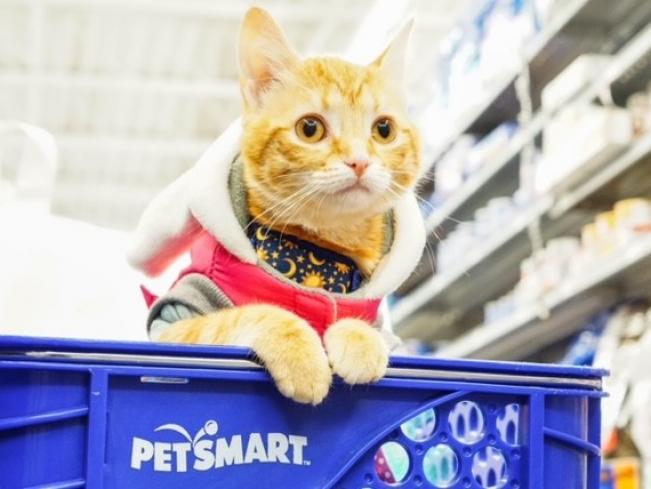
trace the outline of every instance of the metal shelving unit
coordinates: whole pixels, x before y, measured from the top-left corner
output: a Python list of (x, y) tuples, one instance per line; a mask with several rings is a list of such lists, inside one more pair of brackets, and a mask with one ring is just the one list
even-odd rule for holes
[[(455, 215), (457, 220), (462, 220), (491, 197), (497, 194), (504, 185), (501, 177), (506, 167), (516, 163), (523, 148), (538, 136), (552, 117), (562, 108), (557, 107), (550, 111), (539, 111), (527, 125), (519, 131), (500, 156), (487, 163), (475, 174), (466, 181), (439, 207), (426, 218), (426, 227), (429, 233), (433, 233), (448, 220), (448, 216)], [(617, 53), (606, 71), (591, 84), (586, 87), (571, 101), (577, 105), (588, 103), (598, 98), (621, 80), (629, 76), (629, 72), (634, 71), (643, 63), (651, 63), (651, 25), (649, 25)], [(450, 221), (447, 227), (454, 226), (454, 221)], [(555, 210), (553, 215), (558, 216), (560, 211)]]
[(517, 135), (513, 139), (499, 157), (487, 163), (475, 174), (466, 181), (438, 208), (429, 215), (426, 220), (426, 228), (431, 235), (436, 229), (443, 225), (450, 215), (457, 215), (461, 220), (472, 211), (495, 194), (495, 187), (502, 187), (501, 181), (506, 168), (516, 162), (525, 144), (529, 143), (542, 128), (546, 118), (541, 115), (537, 117), (524, 129)]
[[(613, 29), (626, 19), (626, 24), (637, 25), (638, 20), (651, 13), (651, 6), (639, 8), (637, 0), (621, 0), (615, 5), (609, 0), (570, 0), (563, 3), (558, 13), (552, 18), (547, 26), (522, 50), (520, 64), (512, 71), (507, 72), (489, 87), (479, 103), (474, 106), (464, 108), (455, 118), (454, 124), (434, 151), (431, 161), (431, 167), (443, 157), (456, 140), (464, 133), (480, 133), (485, 134), (505, 120), (515, 119), (519, 112), (519, 105), (515, 91), (515, 83), (522, 70), (530, 70), (540, 92), (540, 88), (564, 69), (580, 53), (599, 49), (604, 31)], [(623, 42), (619, 40), (612, 45), (602, 46), (613, 51), (620, 47)], [(586, 28), (588, 24), (593, 25), (592, 29)], [(533, 98), (539, 99), (539, 92)]]
[(651, 265), (651, 239), (645, 239), (633, 244), (622, 253), (618, 253), (604, 259), (596, 266), (582, 271), (580, 276), (575, 276), (566, 281), (562, 287), (547, 294), (535, 303), (498, 322), (480, 326), (438, 351), (437, 355), (448, 357), (510, 358), (514, 359), (523, 358), (537, 349), (552, 344), (559, 339), (575, 332), (590, 315), (614, 302), (631, 282), (635, 283), (637, 292), (643, 290), (644, 284), (651, 285), (651, 278), (645, 272)]
[(522, 211), (514, 220), (507, 224), (500, 234), (494, 235), (479, 246), (465, 255), (465, 261), (452, 269), (443, 273), (435, 275), (396, 306), (392, 312), (393, 321), (400, 323), (416, 310), (426, 305), (433, 307), (451, 307), (458, 301), (463, 301), (464, 307), (472, 307), (484, 301), (486, 296), (490, 297), (496, 290), (500, 290), (511, 281), (512, 277), (502, 276), (502, 280), (493, 276), (490, 284), (484, 284), (474, 280), (469, 280), (470, 276), (480, 279), (482, 274), (479, 269), (486, 261), (494, 259), (497, 252), (505, 253), (511, 260), (519, 255), (522, 259), (526, 256), (529, 246), (526, 232), (528, 227), (548, 211), (552, 203), (551, 199), (542, 199)]
[[(586, 11), (589, 5), (598, 0), (572, 0), (565, 3), (562, 9), (551, 21), (544, 31), (534, 38), (530, 44), (524, 48), (521, 54), (521, 63), (516, 69), (503, 75), (487, 89), (485, 95), (477, 105), (465, 108), (457, 118), (453, 128), (449, 130), (447, 136), (438, 146), (438, 150), (434, 151), (432, 165), (441, 158), (463, 133), (486, 132), (486, 128), (493, 128), (503, 120), (515, 117), (518, 112), (517, 101), (515, 95), (514, 84), (520, 72), (536, 59), (546, 57), (546, 50), (550, 50), (553, 41), (566, 30), (571, 29), (572, 20), (579, 22), (580, 14)], [(495, 123), (492, 113), (498, 109), (501, 114), (500, 121)]]
[[(527, 233), (528, 228), (539, 219), (547, 236), (558, 236), (566, 229), (577, 229), (594, 214), (590, 211), (572, 210), (575, 206), (624, 175), (627, 171), (639, 168), (642, 174), (646, 168), (651, 171), (651, 136), (646, 136), (636, 142), (618, 158), (598, 171), (581, 185), (563, 195), (562, 199), (545, 198), (511, 222), (500, 234), (484, 242), (481, 247), (468, 254), (466, 260), (457, 267), (443, 274), (435, 275), (396, 305), (392, 312), (392, 318), (397, 324), (398, 333), (406, 336), (430, 339), (437, 331), (437, 318), (433, 317), (425, 323), (419, 321), (409, 324), (409, 317), (424, 307), (435, 313), (441, 313), (446, 309), (458, 309), (469, 310), (504, 292), (517, 280), (519, 262), (531, 253), (532, 249)], [(441, 315), (443, 322), (448, 321), (448, 316)]]
[[(480, 305), (508, 291), (519, 278), (518, 264), (533, 251), (532, 232), (538, 232), (544, 240), (569, 232), (573, 234), (594, 216), (595, 210), (602, 210), (618, 198), (625, 179), (634, 180), (644, 173), (644, 168), (651, 170), (651, 136), (643, 136), (623, 152), (567, 185), (557, 187), (529, 211), (522, 214), (492, 238), (485, 240), (455, 268), (427, 278), (402, 298), (391, 311), (397, 332), (403, 336), (445, 342), (447, 338), (452, 338), (439, 354), (451, 356), (474, 356), (515, 359), (532, 352), (527, 347), (539, 348), (568, 336), (594, 311), (618, 296), (608, 285), (625, 284), (634, 277), (629, 271), (638, 264), (650, 265), (644, 251), (634, 252), (632, 257), (615, 260), (604, 273), (577, 281), (560, 291), (498, 323), (467, 331), (467, 327), (481, 322)], [(568, 3), (566, 13), (574, 12), (543, 37), (542, 45), (563, 44), (555, 38), (565, 26), (578, 22), (603, 21), (604, 15), (613, 14), (607, 23), (614, 38), (609, 44), (615, 52), (606, 70), (567, 103), (585, 104), (597, 101), (623, 103), (626, 95), (642, 88), (651, 63), (651, 26), (643, 22), (651, 16), (651, 5), (632, 1), (623, 2), (613, 9), (601, 1), (587, 2)], [(539, 110), (512, 140), (508, 148), (469, 179), (440, 207), (426, 219), (427, 229), (432, 234), (439, 232), (444, 235), (461, 220), (468, 219), (474, 211), (494, 196), (503, 195), (506, 178), (511, 178), (525, 148), (537, 141), (546, 124), (559, 109), (549, 112)], [(534, 79), (548, 53), (539, 51), (526, 66)], [(533, 99), (537, 98), (542, 87), (531, 86)], [(622, 20), (627, 15), (635, 17), (628, 24)], [(486, 106), (488, 111), (496, 100), (488, 100)], [(483, 117), (480, 110), (474, 116)]]

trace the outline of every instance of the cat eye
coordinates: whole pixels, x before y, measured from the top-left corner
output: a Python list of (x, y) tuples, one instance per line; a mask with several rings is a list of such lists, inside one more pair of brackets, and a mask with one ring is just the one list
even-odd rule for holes
[(394, 122), (388, 118), (384, 117), (375, 121), (372, 128), (372, 136), (375, 141), (385, 144), (391, 142), (396, 138), (397, 134), (394, 126)]
[(319, 142), (325, 137), (326, 133), (325, 125), (322, 120), (315, 116), (305, 116), (297, 121), (295, 128), (296, 132), (300, 139), (306, 142), (313, 143)]

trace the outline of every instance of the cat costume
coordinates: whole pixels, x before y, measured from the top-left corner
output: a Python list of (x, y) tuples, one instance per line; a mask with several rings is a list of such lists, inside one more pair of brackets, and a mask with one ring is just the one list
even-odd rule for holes
[[(135, 232), (134, 246), (129, 256), (130, 263), (152, 277), (160, 274), (179, 256), (190, 249), (192, 261), (167, 293), (159, 298), (143, 289), (149, 307), (148, 330), (151, 338), (155, 340), (162, 330), (178, 320), (234, 306), (258, 303), (277, 305), (303, 318), (322, 336), (328, 327), (339, 319), (349, 317), (363, 319), (375, 327), (382, 328), (387, 337), (393, 337), (387, 325), (380, 320), (379, 309), (383, 297), (392, 292), (408, 277), (419, 262), (425, 242), (425, 228), (415, 196), (411, 191), (402, 196), (386, 216), (389, 224), (385, 238), (385, 254), (371, 275), (366, 278), (351, 278), (344, 294), (317, 286), (330, 279), (317, 270), (310, 277), (318, 276), (317, 282), (306, 285), (293, 279), (292, 274), (272, 264), (254, 236), (265, 237), (265, 229), (256, 228), (246, 211), (246, 193), (242, 180), (241, 162), (238, 157), (241, 144), (242, 124), (239, 118), (212, 144), (194, 166), (160, 193), (147, 207)], [(329, 262), (340, 263), (344, 261), (335, 256)], [(317, 252), (321, 250), (305, 249), (304, 253)], [(324, 262), (324, 258), (316, 258), (316, 263)], [(303, 279), (309, 271), (302, 270)]]

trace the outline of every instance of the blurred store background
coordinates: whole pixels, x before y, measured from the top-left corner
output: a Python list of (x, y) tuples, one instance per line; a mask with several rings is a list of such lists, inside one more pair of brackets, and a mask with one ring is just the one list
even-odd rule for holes
[[(611, 368), (604, 418), (608, 454), (617, 459), (604, 472), (604, 488), (637, 488), (640, 459), (651, 465), (651, 308), (651, 3), (647, 0), (334, 0), (257, 1), (276, 17), (302, 54), (333, 53), (357, 62), (371, 61), (406, 18), (415, 16), (416, 26), (408, 62), (410, 107), (423, 132), (428, 172), (420, 191), (429, 237), (428, 249), (416, 273), (390, 300), (390, 315), (407, 353), (442, 356), (558, 362)], [(159, 190), (190, 167), (208, 145), (240, 111), (235, 50), (236, 33), (243, 13), (254, 2), (203, 0), (0, 0), (0, 332), (143, 340), (144, 305), (136, 288), (142, 279), (123, 260), (128, 237), (145, 205)]]

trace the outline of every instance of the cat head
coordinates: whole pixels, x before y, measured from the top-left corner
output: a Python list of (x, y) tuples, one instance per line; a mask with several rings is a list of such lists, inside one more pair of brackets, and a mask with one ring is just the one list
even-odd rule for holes
[(253, 7), (246, 15), (241, 28), (239, 51), (241, 89), (244, 105), (244, 135), (242, 149), (247, 184), (264, 198), (271, 218), (315, 228), (368, 217), (386, 211), (406, 192), (414, 186), (420, 171), (421, 160), (419, 134), (408, 117), (403, 85), (404, 58), (411, 25), (406, 26), (375, 61), (365, 67), (332, 57), (300, 58), (288, 42), (282, 31), (266, 11)]

